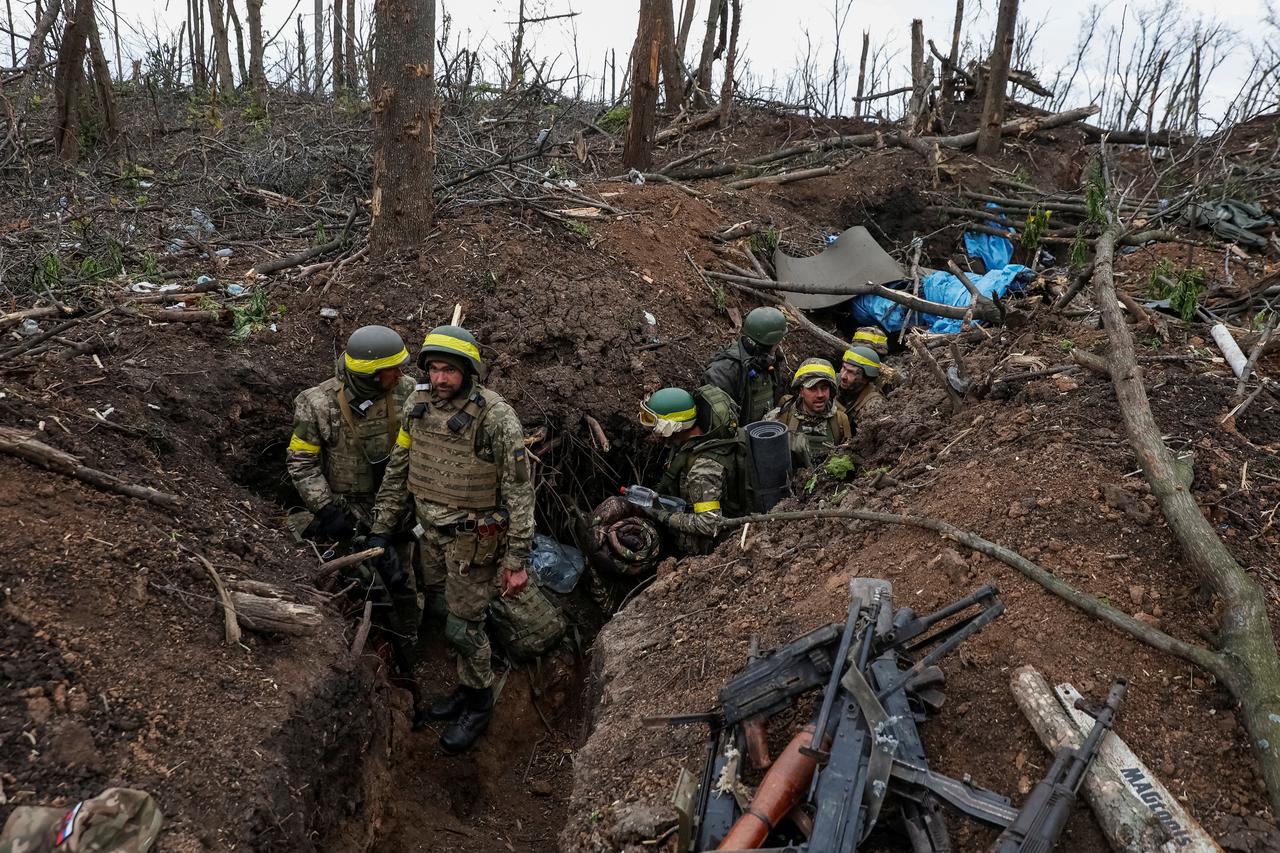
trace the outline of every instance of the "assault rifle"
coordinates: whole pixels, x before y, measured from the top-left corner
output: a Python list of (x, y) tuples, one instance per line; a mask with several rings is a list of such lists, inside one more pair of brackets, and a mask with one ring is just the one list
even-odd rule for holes
[[(1062, 833), (1074, 807), (1080, 785), (1099, 748), (1102, 739), (1111, 727), (1127, 690), (1127, 682), (1121, 678), (1112, 685), (1106, 703), (1095, 716), (1095, 722), (1083, 743), (1076, 749), (1064, 748), (1059, 751), (1045, 778), (1037, 784), (1015, 819), (999, 837), (994, 853), (1016, 853), (1051, 850)], [(1087, 711), (1078, 700), (1076, 707)]]

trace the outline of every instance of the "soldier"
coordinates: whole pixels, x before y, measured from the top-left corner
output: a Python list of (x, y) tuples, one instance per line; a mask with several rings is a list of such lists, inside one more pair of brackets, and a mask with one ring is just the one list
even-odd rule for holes
[(681, 555), (710, 553), (721, 531), (717, 524), (721, 517), (737, 517), (746, 513), (745, 502), (734, 485), (742, 482), (737, 449), (737, 409), (727, 393), (715, 386), (700, 387), (692, 394), (680, 388), (663, 388), (642, 401), (640, 422), (651, 430), (659, 441), (671, 447), (671, 453), (656, 491), (662, 495), (679, 497), (687, 503), (687, 512), (672, 512), (660, 507), (645, 508), (646, 516), (675, 532), (677, 551)]
[[(400, 336), (389, 327), (374, 325), (356, 329), (337, 365), (336, 375), (296, 396), (293, 431), (287, 453), (286, 468), (309, 513), (314, 514), (302, 535), (324, 542), (345, 543), (372, 529), (374, 500), (399, 430), (400, 411), (415, 387), (413, 380), (402, 371), (410, 357)], [(420, 615), (412, 574), (404, 569), (380, 578), (363, 566), (354, 571), (363, 582), (389, 597), (390, 613), (384, 617), (380, 608), (379, 623), (390, 637), (400, 671), (411, 680)], [(406, 531), (397, 543), (402, 566), (410, 566), (411, 540)]]
[(796, 468), (807, 468), (821, 463), (836, 447), (849, 441), (852, 436), (850, 421), (843, 408), (835, 400), (837, 392), (837, 377), (834, 367), (825, 359), (811, 358), (805, 360), (795, 372), (792, 382), (793, 395), (784, 398), (781, 405), (766, 415), (766, 419), (781, 422), (787, 426), (791, 435), (793, 460)]
[[(425, 718), (450, 721), (439, 741), (450, 755), (467, 750), (486, 729), (493, 711), (491, 648), (484, 621), (487, 608), (497, 596), (515, 596), (529, 583), (525, 563), (531, 549), (534, 529), (534, 497), (519, 418), (504, 398), (480, 384), (482, 365), (477, 342), (470, 332), (458, 326), (440, 326), (427, 335), (417, 361), (429, 378), (405, 404), (393, 452), (375, 504), (372, 545), (399, 526), (410, 494), (419, 528), (421, 565), (428, 592), (442, 577), (447, 608), (446, 637), (457, 653), (458, 686), (415, 714), (415, 729), (425, 724)], [(396, 551), (388, 550), (381, 559), (387, 572), (395, 569)]]
[(874, 420), (886, 413), (887, 407), (885, 399), (875, 385), (875, 381), (881, 374), (880, 358), (874, 350), (863, 346), (853, 346), (844, 353), (841, 370), (839, 375), (840, 389), (838, 401), (857, 423)]
[(115, 853), (147, 853), (156, 841), (163, 823), (163, 816), (151, 794), (140, 790), (124, 788), (108, 788), (98, 796), (61, 807), (21, 806), (14, 808), (0, 831), (0, 851), (7, 853), (45, 853), (56, 850), (62, 853), (91, 853), (95, 851), (111, 851)]
[(741, 336), (714, 356), (703, 376), (703, 384), (716, 386), (726, 392), (737, 406), (741, 423), (748, 424), (759, 420), (775, 406), (783, 388), (785, 364), (777, 350), (787, 331), (786, 317), (777, 308), (762, 307), (751, 310), (743, 322)]
[(853, 337), (852, 346), (864, 346), (872, 350), (883, 359), (888, 353), (888, 338), (885, 332), (875, 326), (867, 326), (857, 328)]

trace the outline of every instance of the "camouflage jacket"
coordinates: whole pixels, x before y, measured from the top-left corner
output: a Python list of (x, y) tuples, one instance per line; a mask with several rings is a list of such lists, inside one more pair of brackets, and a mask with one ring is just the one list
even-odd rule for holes
[(781, 354), (776, 355), (770, 364), (763, 364), (763, 359), (753, 358), (746, 353), (739, 338), (715, 355), (703, 374), (703, 384), (715, 385), (723, 390), (737, 403), (739, 411), (739, 423), (745, 425), (761, 420), (768, 411), (774, 407), (781, 390), (785, 385), (786, 364)]
[(680, 554), (703, 554), (711, 551), (721, 530), (718, 523), (723, 516), (722, 505), (729, 473), (720, 454), (698, 454), (696, 438), (691, 444), (677, 449), (658, 488), (659, 492), (680, 497), (689, 504), (689, 512), (671, 514), (666, 520), (666, 525), (676, 531), (677, 549)]
[(850, 441), (852, 434), (850, 420), (841, 405), (831, 402), (825, 415), (813, 415), (800, 410), (796, 397), (788, 397), (783, 399), (782, 405), (766, 414), (766, 420), (777, 421), (786, 425), (790, 433), (792, 455), (797, 468), (811, 467), (825, 459), (835, 447)]
[[(522, 564), (532, 548), (534, 525), (534, 493), (525, 452), (523, 427), (514, 409), (498, 396), (495, 402), (487, 407), (476, 428), (473, 451), (480, 460), (498, 466), (498, 505), (509, 513), (506, 560), (511, 567)], [(416, 421), (411, 415), (418, 399), (447, 416), (462, 410), (467, 400), (466, 392), (448, 400), (437, 398), (424, 383), (417, 387), (418, 393), (409, 398), (401, 412), (400, 431), (374, 505), (372, 529), (374, 533), (383, 533), (396, 529), (402, 523), (409, 490), (409, 471)], [(417, 520), (425, 527), (451, 525), (476, 514), (414, 497), (413, 503)]]
[[(349, 401), (350, 421), (359, 435), (353, 436), (341, 409), (338, 396), (343, 389), (342, 379), (334, 377), (301, 393), (295, 398), (293, 432), (287, 453), (286, 466), (294, 485), (309, 511), (315, 512), (336, 499), (348, 507), (366, 524), (372, 521), (372, 505), (396, 430), (388, 424), (388, 397), (372, 401)], [(414, 388), (413, 378), (404, 375), (388, 396), (393, 424), (398, 424), (399, 413)]]
[(887, 413), (887, 402), (884, 396), (874, 384), (867, 384), (860, 390), (855, 392), (841, 391), (838, 397), (838, 401), (856, 422), (864, 422), (876, 419)]

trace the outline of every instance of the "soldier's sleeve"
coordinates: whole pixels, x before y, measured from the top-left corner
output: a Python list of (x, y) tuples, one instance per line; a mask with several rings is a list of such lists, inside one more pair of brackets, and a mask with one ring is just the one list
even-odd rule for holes
[(704, 372), (702, 383), (716, 386), (727, 393), (734, 400), (741, 403), (738, 399), (741, 387), (740, 365), (735, 359), (718, 355), (713, 359)]
[(308, 394), (302, 393), (295, 400), (293, 429), (286, 455), (286, 467), (292, 481), (307, 509), (314, 513), (332, 501), (334, 497), (323, 472), (322, 452), (323, 439), (319, 427), (319, 416)]
[(497, 404), (484, 421), (485, 428), (490, 431), (489, 442), (495, 463), (499, 469), (499, 483), (500, 501), (509, 513), (506, 560), (513, 568), (524, 563), (532, 548), (534, 531), (534, 494), (522, 425), (514, 410), (506, 402)]
[(726, 479), (726, 471), (722, 464), (704, 455), (694, 461), (686, 475), (684, 499), (691, 504), (689, 512), (671, 514), (666, 523), (680, 532), (713, 538), (720, 532), (719, 522), (722, 517), (721, 502), (723, 498)]
[(408, 505), (407, 494), (409, 455), (412, 440), (407, 429), (408, 415), (414, 403), (412, 394), (405, 402), (400, 418), (401, 426), (387, 464), (381, 485), (375, 499), (373, 511), (374, 520), (372, 530), (373, 534), (385, 534), (402, 526)]
[(883, 417), (888, 414), (888, 409), (887, 402), (883, 395), (877, 391), (869, 397), (857, 413), (859, 420), (867, 421), (877, 419)]

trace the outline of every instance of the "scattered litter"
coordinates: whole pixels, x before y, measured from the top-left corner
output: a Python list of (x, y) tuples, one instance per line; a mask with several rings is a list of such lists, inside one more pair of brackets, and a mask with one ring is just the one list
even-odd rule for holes
[(645, 178), (642, 173), (635, 169), (631, 169), (628, 174), (628, 181), (637, 185), (643, 185), (645, 182)]
[(329, 320), (335, 320), (339, 317), (339, 313), (338, 309), (328, 307), (324, 307), (319, 310), (319, 316), (324, 319)]
[(576, 585), (585, 565), (585, 560), (581, 551), (572, 546), (564, 544), (542, 534), (535, 534), (534, 547), (529, 558), (531, 568), (542, 584), (559, 594), (566, 594), (572, 591)]
[(226, 286), (225, 291), (228, 296), (235, 297), (243, 295), (247, 290), (246, 286), (239, 284), (233, 283)]
[(191, 218), (204, 233), (213, 233), (215, 229), (213, 223), (203, 211), (198, 208), (192, 208), (189, 214)]
[(157, 293), (172, 292), (177, 290), (181, 287), (176, 284), (169, 284), (159, 285), (145, 281), (135, 283), (130, 286), (130, 291), (138, 293)]
[(38, 334), (40, 330), (39, 324), (34, 320), (29, 318), (24, 320), (18, 327), (18, 331), (25, 336), (32, 336)]
[(212, 277), (207, 275), (202, 275), (197, 278), (195, 282), (197, 286), (201, 286), (212, 283), (216, 280)]
[(278, 332), (278, 328), (277, 324), (273, 322), (268, 327), (271, 332)]
[(221, 248), (214, 252), (215, 257), (224, 258), (228, 258), (233, 256), (234, 252), (231, 248)]
[(184, 309), (188, 306), (185, 301), (180, 301), (167, 306), (166, 305), (167, 310), (179, 310)]
[(101, 410), (94, 408), (90, 408), (89, 411), (99, 419), (104, 420), (115, 411), (114, 406), (110, 405)]

